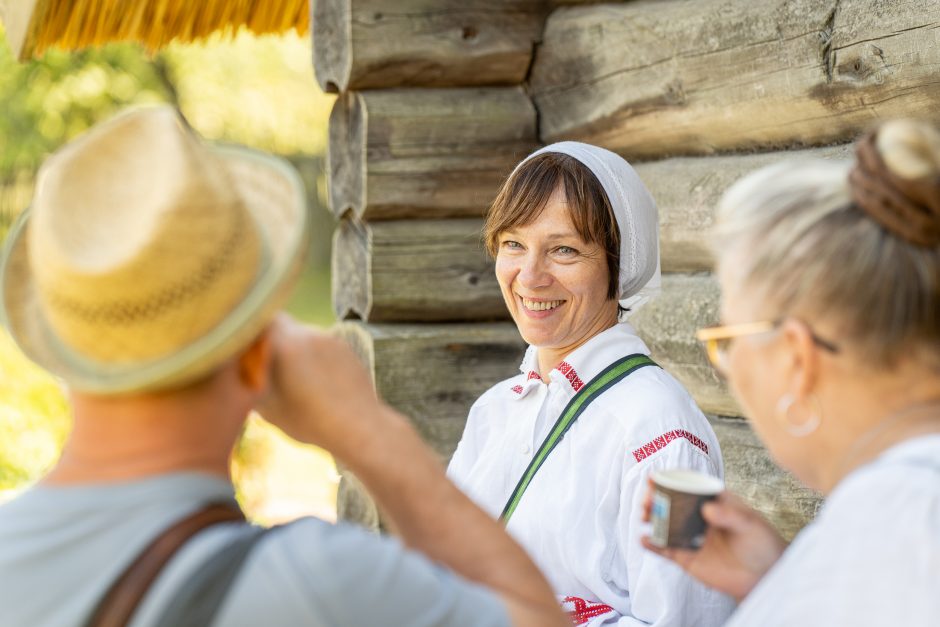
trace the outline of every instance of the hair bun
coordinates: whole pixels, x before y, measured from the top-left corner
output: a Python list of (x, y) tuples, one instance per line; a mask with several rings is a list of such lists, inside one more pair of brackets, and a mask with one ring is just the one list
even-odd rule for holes
[(856, 147), (856, 161), (849, 178), (852, 197), (855, 203), (873, 219), (890, 232), (916, 245), (931, 247), (940, 245), (940, 133), (930, 124), (908, 120), (896, 120), (885, 123), (859, 140)]

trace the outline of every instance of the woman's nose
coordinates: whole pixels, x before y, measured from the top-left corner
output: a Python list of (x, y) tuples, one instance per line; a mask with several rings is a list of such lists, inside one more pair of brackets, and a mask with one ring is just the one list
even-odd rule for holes
[(530, 254), (521, 259), (521, 265), (517, 276), (517, 280), (521, 286), (530, 289), (534, 289), (548, 286), (552, 280), (551, 274), (548, 272), (543, 259), (539, 256)]

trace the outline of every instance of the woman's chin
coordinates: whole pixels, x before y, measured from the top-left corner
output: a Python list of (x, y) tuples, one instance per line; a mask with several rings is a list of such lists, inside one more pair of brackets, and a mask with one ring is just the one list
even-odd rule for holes
[(540, 348), (552, 347), (555, 343), (554, 338), (554, 334), (549, 330), (533, 328), (527, 325), (517, 325), (520, 334), (527, 344)]

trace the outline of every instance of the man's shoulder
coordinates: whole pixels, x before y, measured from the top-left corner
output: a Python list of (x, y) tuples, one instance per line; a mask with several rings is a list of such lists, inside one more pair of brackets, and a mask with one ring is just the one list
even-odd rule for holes
[[(334, 624), (420, 624), (430, 616), (453, 616), (453, 622), (440, 623), (450, 625), (508, 625), (503, 604), (494, 593), (459, 577), (420, 554), (406, 548), (397, 538), (375, 534), (357, 526), (343, 523), (333, 524), (313, 518), (304, 518), (269, 532), (260, 543), (232, 592), (232, 602), (225, 607), (219, 624), (227, 624), (228, 617), (239, 617), (232, 623), (249, 624), (252, 612), (258, 612), (259, 621), (270, 604), (282, 604), (281, 614), (306, 615), (305, 623)], [(277, 624), (301, 624), (289, 621)]]

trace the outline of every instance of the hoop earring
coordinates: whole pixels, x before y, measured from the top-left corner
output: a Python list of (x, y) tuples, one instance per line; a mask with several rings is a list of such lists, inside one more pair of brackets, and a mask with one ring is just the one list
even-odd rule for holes
[(793, 395), (788, 393), (782, 396), (778, 401), (776, 408), (776, 417), (790, 435), (794, 437), (801, 438), (808, 436), (817, 430), (821, 423), (821, 407), (817, 397), (815, 395), (811, 395), (817, 410), (809, 415), (809, 419), (802, 423), (794, 422), (789, 415), (793, 407), (797, 404), (796, 399)]

